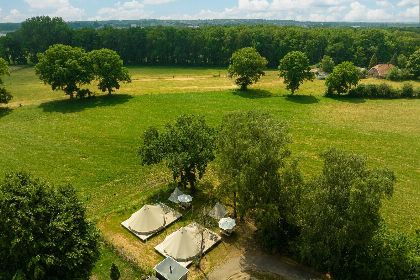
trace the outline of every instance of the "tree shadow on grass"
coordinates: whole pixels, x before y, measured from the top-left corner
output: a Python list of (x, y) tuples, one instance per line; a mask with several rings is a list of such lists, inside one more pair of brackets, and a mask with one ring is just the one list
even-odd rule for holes
[(357, 104), (364, 103), (367, 101), (363, 98), (345, 97), (341, 96), (332, 96), (334, 97), (328, 96), (328, 98), (338, 101), (343, 102)]
[(7, 107), (0, 107), (0, 118), (1, 118), (11, 113), (12, 111), (13, 110)]
[(315, 104), (319, 102), (319, 99), (314, 96), (310, 95), (287, 95), (286, 98), (287, 101), (290, 101), (295, 103), (304, 104)]
[(256, 89), (249, 89), (245, 91), (241, 90), (235, 90), (234, 89), (233, 94), (244, 98), (254, 99), (261, 98), (266, 98), (273, 97), (273, 94), (270, 92), (266, 90)]
[(71, 113), (80, 112), (86, 109), (90, 108), (101, 107), (114, 106), (128, 102), (129, 100), (133, 98), (131, 95), (125, 94), (120, 94), (116, 95), (108, 95), (94, 96), (89, 98), (81, 99), (68, 99), (51, 101), (43, 103), (39, 106), (45, 112), (50, 112)]

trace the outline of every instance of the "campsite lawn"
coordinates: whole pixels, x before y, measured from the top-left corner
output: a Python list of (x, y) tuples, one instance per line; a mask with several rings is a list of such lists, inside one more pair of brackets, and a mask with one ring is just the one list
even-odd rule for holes
[[(211, 125), (218, 125), (223, 115), (231, 111), (256, 109), (269, 111), (277, 118), (288, 122), (293, 140), (291, 147), (294, 157), (299, 158), (306, 178), (319, 172), (322, 166), (319, 153), (330, 147), (336, 147), (361, 154), (366, 157), (371, 167), (388, 167), (396, 173), (398, 179), (393, 198), (385, 203), (382, 209), (383, 216), (392, 229), (413, 233), (416, 228), (420, 228), (420, 164), (420, 99), (414, 100), (401, 99), (397, 100), (333, 99), (322, 97), (325, 89), (323, 80), (305, 83), (295, 96), (286, 96), (287, 92), (279, 79), (276, 71), (269, 71), (262, 81), (246, 93), (237, 92), (223, 69), (156, 67), (138, 67), (129, 69), (133, 75), (133, 83), (122, 86), (118, 94), (110, 97), (102, 95), (86, 100), (70, 100), (60, 92), (53, 92), (38, 80), (32, 68), (17, 69), (5, 80), (6, 86), (14, 96), (10, 109), (0, 109), (0, 149), (1, 153), (0, 174), (15, 170), (25, 170), (56, 185), (70, 183), (75, 186), (88, 208), (89, 217), (98, 223), (105, 236), (119, 227), (119, 218), (140, 207), (142, 202), (153, 193), (167, 186), (171, 178), (170, 174), (163, 166), (145, 167), (140, 165), (137, 153), (143, 131), (150, 125), (162, 126), (182, 114), (203, 114)], [(137, 269), (108, 247), (104, 247), (103, 255), (94, 272), (96, 279), (106, 279), (111, 262), (117, 262), (124, 271), (123, 279), (134, 279)], [(207, 181), (213, 181), (214, 171), (211, 165)], [(112, 220), (112, 224), (104, 226), (104, 220)], [(375, 80), (366, 80), (362, 82), (379, 82)]]

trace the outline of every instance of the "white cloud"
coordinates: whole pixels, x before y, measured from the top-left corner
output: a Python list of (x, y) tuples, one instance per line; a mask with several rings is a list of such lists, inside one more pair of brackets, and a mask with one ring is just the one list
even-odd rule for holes
[(62, 7), (60, 6), (65, 6), (70, 5), (68, 1), (69, 0), (25, 0), (25, 1), (31, 8), (36, 9), (54, 9)]
[(344, 20), (349, 21), (379, 21), (383, 22), (390, 21), (395, 21), (395, 17), (385, 9), (370, 9), (364, 5), (357, 1), (356, 2), (352, 2), (350, 5), (350, 11), (345, 15)]
[(415, 21), (419, 20), (419, 5), (408, 8), (399, 15), (401, 17), (406, 18), (406, 19), (414, 22)]
[(148, 5), (158, 5), (165, 4), (176, 1), (174, 0), (144, 0), (143, 3), (143, 4)]
[(14, 9), (10, 10), (8, 14), (5, 15), (1, 14), (2, 10), (0, 9), (1, 22), (20, 22), (22, 21), (27, 17), (19, 11), (20, 10)]
[(418, 0), (402, 0), (398, 2), (397, 6), (401, 7), (414, 6), (419, 4)]
[(120, 19), (124, 20), (135, 19), (150, 18), (151, 13), (144, 11), (144, 3), (134, 0), (132, 1), (127, 1), (122, 3), (118, 1), (113, 7), (109, 7), (101, 8), (98, 12), (97, 16), (91, 19), (97, 20), (101, 20)]

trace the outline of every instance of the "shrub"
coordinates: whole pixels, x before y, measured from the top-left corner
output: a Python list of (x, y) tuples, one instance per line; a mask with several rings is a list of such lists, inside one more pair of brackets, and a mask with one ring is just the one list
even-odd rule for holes
[(350, 90), (347, 96), (349, 97), (362, 98), (402, 98), (400, 97), (407, 98), (414, 98), (419, 95), (418, 90), (414, 89), (412, 84), (408, 83), (404, 84), (401, 90), (394, 88), (387, 84), (383, 83), (378, 85), (376, 84), (362, 84), (357, 86), (357, 87)]
[(400, 81), (407, 80), (411, 78), (411, 75), (408, 69), (400, 69), (397, 67), (393, 67), (390, 71), (386, 77), (386, 79), (394, 81)]
[(415, 97), (415, 92), (412, 84), (410, 83), (404, 83), (401, 92), (401, 96), (407, 98), (411, 98)]

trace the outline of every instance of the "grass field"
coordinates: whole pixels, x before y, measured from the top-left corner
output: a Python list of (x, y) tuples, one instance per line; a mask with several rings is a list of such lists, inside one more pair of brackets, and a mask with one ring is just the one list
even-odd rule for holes
[[(89, 216), (101, 226), (101, 230), (107, 235), (107, 228), (102, 222), (116, 215), (126, 216), (128, 211), (141, 206), (140, 202), (170, 182), (170, 175), (162, 166), (144, 167), (139, 164), (137, 153), (143, 131), (150, 125), (162, 126), (184, 113), (204, 115), (210, 124), (218, 125), (223, 115), (231, 111), (257, 109), (269, 111), (278, 119), (286, 120), (290, 125), (293, 142), (291, 146), (294, 156), (300, 158), (304, 174), (308, 177), (320, 171), (321, 165), (319, 153), (330, 147), (337, 147), (361, 154), (367, 158), (370, 166), (385, 166), (395, 171), (398, 180), (393, 198), (385, 204), (382, 210), (385, 220), (393, 229), (411, 233), (420, 226), (420, 115), (420, 100), (395, 100), (329, 99), (322, 96), (325, 89), (323, 81), (306, 82), (294, 97), (290, 97), (274, 71), (269, 71), (263, 79), (247, 93), (237, 92), (231, 80), (226, 78), (226, 70), (220, 69), (153, 67), (129, 68), (133, 76), (133, 83), (123, 86), (116, 96), (99, 96), (86, 100), (70, 100), (61, 92), (53, 92), (38, 80), (32, 68), (18, 69), (5, 79), (6, 86), (15, 97), (8, 109), (1, 109), (0, 114), (0, 149), (1, 153), (0, 174), (13, 170), (26, 170), (54, 184), (70, 183), (78, 189), (80, 196), (87, 203)], [(121, 258), (110, 247), (104, 246), (103, 255), (94, 272), (94, 279), (107, 279), (111, 262), (118, 262), (124, 272), (123, 279), (135, 279), (138, 272), (137, 268)], [(363, 80), (367, 83), (377, 80)], [(415, 86), (420, 87), (418, 81)]]

